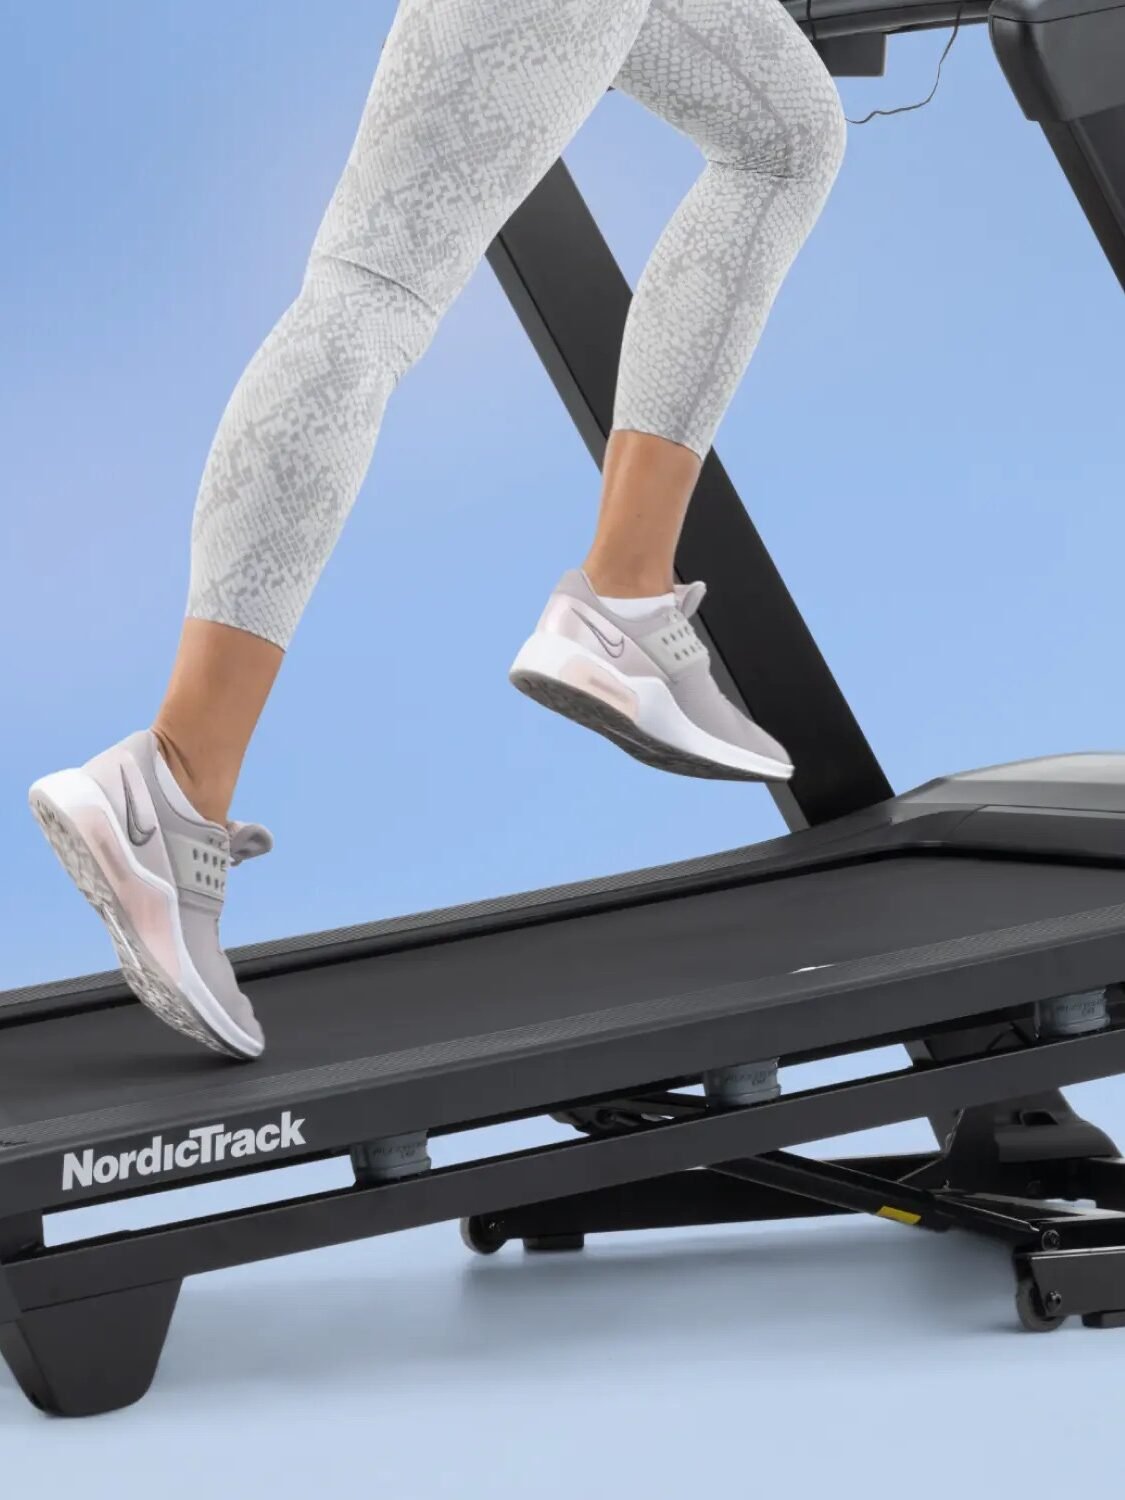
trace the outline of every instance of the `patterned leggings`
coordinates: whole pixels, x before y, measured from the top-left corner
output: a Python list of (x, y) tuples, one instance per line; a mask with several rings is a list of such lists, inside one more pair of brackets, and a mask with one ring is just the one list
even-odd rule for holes
[(699, 145), (705, 166), (655, 247), (631, 304), (619, 367), (614, 426), (662, 436), (704, 456), (751, 356), (783, 279), (820, 212), (842, 161), (846, 129), (833, 79), (779, 0), (400, 0), (346, 166), (318, 231), (299, 294), (254, 356), (229, 401), (207, 461), (194, 516), (189, 616), (229, 624), (287, 647), (368, 469), (388, 395), (427, 348), (439, 323), (504, 223), (555, 162), (611, 84), (641, 102)]

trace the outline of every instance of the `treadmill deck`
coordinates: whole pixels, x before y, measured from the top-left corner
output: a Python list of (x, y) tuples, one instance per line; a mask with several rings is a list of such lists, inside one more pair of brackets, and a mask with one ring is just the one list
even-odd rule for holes
[[(245, 982), (268, 1036), (264, 1058), (244, 1066), (203, 1051), (164, 1027), (133, 1001), (0, 1027), (0, 1159), (57, 1150), (73, 1141), (188, 1121), (221, 1109), (264, 1109), (354, 1087), (388, 1091), (411, 1080), (412, 1124), (398, 1114), (392, 1128), (426, 1128), (525, 1109), (513, 1062), (550, 1058), (560, 1099), (682, 1076), (731, 1061), (731, 1045), (752, 1058), (856, 1044), (985, 1010), (969, 983), (943, 986), (948, 1016), (937, 1015), (931, 975), (1034, 954), (1042, 971), (1046, 946), (1074, 984), (1110, 983), (1117, 973), (1084, 976), (1068, 940), (1105, 966), (1091, 940), (1125, 938), (1125, 869), (944, 854), (911, 853), (790, 876), (747, 881), (717, 890), (652, 899), (616, 909), (398, 948)], [(1012, 997), (997, 993), (996, 1008), (1063, 990)]]

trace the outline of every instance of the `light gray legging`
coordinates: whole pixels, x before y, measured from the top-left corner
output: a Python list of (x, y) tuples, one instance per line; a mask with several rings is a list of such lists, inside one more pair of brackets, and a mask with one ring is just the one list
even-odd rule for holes
[(228, 404), (207, 462), (194, 517), (189, 615), (238, 627), (286, 648), (367, 472), (387, 398), (430, 342), (439, 323), (504, 223), (554, 163), (611, 84), (662, 116), (701, 147), (706, 166), (657, 243), (631, 304), (619, 369), (614, 426), (659, 435), (704, 455), (752, 354), (781, 282), (820, 212), (842, 161), (846, 128), (833, 79), (780, 0), (400, 0), (350, 155), (316, 238), (300, 293), (254, 356)]

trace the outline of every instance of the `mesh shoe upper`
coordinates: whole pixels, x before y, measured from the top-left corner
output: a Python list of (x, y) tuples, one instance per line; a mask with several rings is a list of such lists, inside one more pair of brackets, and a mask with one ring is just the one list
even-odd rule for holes
[(706, 594), (706, 585), (700, 582), (675, 586), (676, 604), (637, 620), (620, 617), (606, 606), (581, 570), (573, 570), (562, 576), (538, 628), (567, 636), (587, 647), (602, 651), (618, 671), (634, 677), (657, 676), (665, 681), (684, 714), (711, 736), (750, 752), (788, 765), (789, 757), (783, 746), (734, 705), (721, 691), (712, 676), (710, 654), (691, 622)]
[[(126, 829), (133, 857), (153, 875), (163, 877), (162, 845), (167, 855), (178, 891), (181, 928), (191, 960), (209, 990), (240, 1027), (252, 1035), (261, 1035), (249, 1001), (242, 993), (218, 935), (229, 867), (268, 851), (273, 846), (269, 831), (255, 824), (233, 824), (228, 828), (199, 817), (186, 817), (167, 799), (156, 771), (157, 745), (151, 731), (142, 729), (90, 761), (84, 768), (99, 784)], [(150, 827), (138, 806), (140, 799), (133, 779), (140, 773), (160, 827)]]

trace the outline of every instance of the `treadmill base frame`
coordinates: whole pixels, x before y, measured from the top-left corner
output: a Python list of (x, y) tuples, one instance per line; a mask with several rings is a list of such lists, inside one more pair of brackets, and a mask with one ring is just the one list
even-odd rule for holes
[[(695, 1224), (742, 1223), (838, 1213), (866, 1213), (933, 1230), (959, 1228), (997, 1238), (1012, 1247), (1017, 1275), (1017, 1310), (1024, 1326), (1045, 1331), (1076, 1315), (1093, 1327), (1125, 1324), (1125, 1212), (1089, 1212), (1064, 1201), (1088, 1198), (1104, 1209), (1125, 1209), (1125, 1164), (1108, 1138), (1072, 1114), (1060, 1095), (1039, 1093), (1056, 1081), (1071, 1085), (1125, 1068), (1125, 1022), (1117, 1014), (1109, 1030), (1091, 1036), (1030, 1042), (1013, 1025), (1007, 1048), (994, 1040), (984, 1055), (922, 1058), (901, 1071), (787, 1095), (769, 1102), (715, 1110), (700, 1095), (659, 1087), (625, 1098), (577, 1102), (553, 1115), (578, 1126), (583, 1135), (573, 1140), (372, 1183), (357, 1171), (354, 1187), (52, 1247), (45, 1246), (38, 1213), (0, 1221), (0, 1350), (28, 1399), (46, 1413), (75, 1416), (110, 1411), (137, 1401), (150, 1386), (184, 1277), (439, 1221), (462, 1219), (462, 1235), (472, 1250), (491, 1254), (512, 1238), (539, 1252), (578, 1250), (590, 1234)], [(956, 1123), (940, 1153), (821, 1163), (789, 1154), (788, 1147), (928, 1115), (940, 1120), (946, 1112)]]

